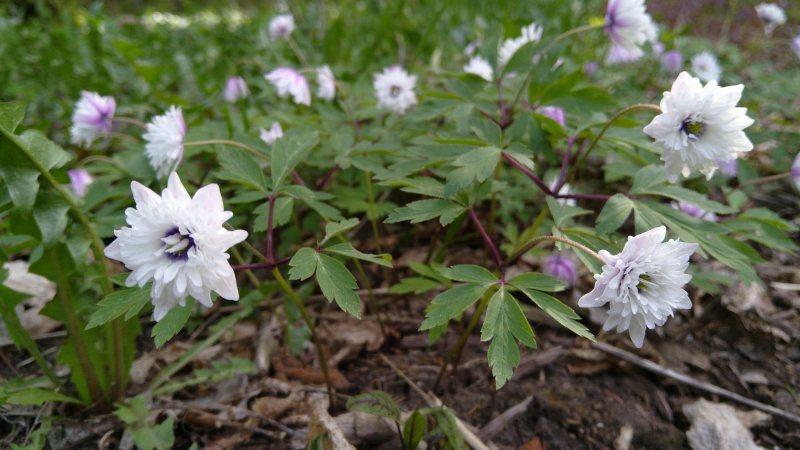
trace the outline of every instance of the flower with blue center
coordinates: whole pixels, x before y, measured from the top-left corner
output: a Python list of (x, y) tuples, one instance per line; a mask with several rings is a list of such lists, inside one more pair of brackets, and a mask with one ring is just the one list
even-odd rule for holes
[(605, 20), (605, 30), (615, 46), (620, 47), (616, 52), (620, 53), (622, 48), (630, 55), (642, 53), (640, 47), (646, 42), (656, 40), (657, 30), (650, 15), (646, 11), (645, 0), (609, 0)]
[(101, 136), (107, 136), (110, 132), (112, 128), (112, 121), (115, 111), (116, 106), (115, 99), (110, 96), (102, 96), (93, 92), (83, 91), (74, 111), (72, 118), (72, 126), (70, 127), (71, 143), (89, 147), (95, 139)]

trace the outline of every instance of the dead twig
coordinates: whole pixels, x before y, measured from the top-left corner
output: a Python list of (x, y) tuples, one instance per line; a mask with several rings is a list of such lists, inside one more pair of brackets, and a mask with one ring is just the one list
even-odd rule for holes
[(766, 412), (795, 422), (800, 424), (800, 417), (787, 411), (748, 398), (731, 391), (696, 379), (663, 366), (611, 345), (600, 342), (592, 342), (592, 347), (596, 349), (618, 357), (641, 368), (672, 379), (704, 391), (715, 394), (720, 396)]
[(527, 398), (513, 406), (492, 420), (481, 428), (478, 435), (481, 439), (489, 440), (502, 430), (507, 424), (526, 411), (534, 396), (528, 396)]

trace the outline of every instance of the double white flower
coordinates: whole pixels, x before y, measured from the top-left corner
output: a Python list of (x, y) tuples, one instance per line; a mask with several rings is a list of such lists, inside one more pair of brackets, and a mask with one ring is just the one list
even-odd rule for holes
[(417, 77), (414, 75), (409, 75), (401, 66), (395, 65), (387, 68), (382, 72), (374, 75), (374, 87), (378, 101), (378, 108), (389, 110), (400, 114), (404, 114), (412, 107), (417, 104), (417, 98), (414, 89)]
[(627, 51), (627, 54), (641, 54), (640, 46), (646, 42), (655, 40), (657, 33), (656, 27), (646, 9), (644, 0), (609, 0), (607, 7), (607, 14), (605, 20), (605, 30), (615, 45)]
[(334, 100), (336, 93), (336, 88), (334, 75), (328, 65), (325, 65), (317, 69), (317, 74), (316, 81), (318, 86), (316, 95), (324, 100)]
[(284, 39), (289, 37), (295, 28), (295, 24), (293, 15), (289, 13), (275, 16), (270, 22), (269, 27), (269, 34), (274, 39)]
[(769, 3), (761, 3), (755, 8), (758, 15), (765, 24), (765, 35), (770, 36), (776, 27), (785, 23), (787, 19), (784, 9), (777, 4)]
[(242, 230), (229, 231), (222, 226), (233, 214), (224, 210), (219, 187), (213, 184), (201, 188), (191, 198), (177, 175), (174, 171), (170, 176), (167, 187), (160, 196), (136, 181), (130, 183), (136, 207), (126, 209), (127, 227), (115, 231), (117, 239), (105, 248), (105, 256), (123, 263), (131, 272), (126, 281), (127, 286), (142, 286), (152, 281), (151, 296), (154, 307), (154, 320), (159, 321), (176, 305), (185, 305), (186, 296), (191, 296), (208, 308), (213, 304), (210, 295), (212, 290), (228, 300), (238, 300), (239, 296), (235, 275), (228, 261), (227, 249), (247, 238), (247, 232)]
[(604, 330), (628, 331), (632, 341), (637, 348), (643, 345), (646, 330), (660, 326), (679, 309), (690, 309), (692, 304), (683, 286), (691, 280), (691, 275), (685, 273), (689, 264), (689, 259), (699, 245), (675, 240), (663, 241), (666, 235), (666, 228), (661, 226), (634, 237), (630, 237), (621, 253), (613, 255), (604, 250), (599, 252), (605, 263), (600, 274), (595, 275), (596, 283), (594, 289), (579, 300), (579, 307), (599, 307), (610, 304), (607, 318), (603, 326)]
[(703, 51), (693, 57), (691, 61), (692, 65), (692, 69), (699, 79), (703, 81), (719, 81), (721, 76), (722, 70), (716, 57), (711, 53), (707, 51)]
[(508, 63), (513, 56), (521, 47), (530, 42), (537, 42), (541, 39), (543, 32), (543, 28), (535, 23), (531, 23), (521, 29), (521, 34), (519, 37), (506, 39), (500, 47), (498, 55), (498, 66), (503, 67)]
[(709, 81), (704, 87), (698, 79), (694, 77), (683, 71), (673, 84), (671, 90), (664, 93), (660, 105), (662, 113), (655, 117), (643, 130), (663, 148), (661, 159), (665, 162), (667, 177), (672, 182), (676, 182), (680, 175), (686, 177), (698, 170), (709, 178), (722, 163), (735, 159), (742, 153), (752, 150), (753, 146), (743, 130), (753, 124), (754, 120), (746, 115), (747, 108), (736, 106), (742, 95), (743, 85), (721, 87), (714, 81)]
[(492, 81), (493, 75), (493, 70), (491, 66), (487, 60), (479, 56), (473, 56), (469, 61), (463, 68), (464, 72), (476, 75), (488, 81)]
[(83, 91), (74, 111), (72, 118), (73, 123), (70, 129), (71, 143), (82, 145), (86, 147), (90, 146), (95, 139), (100, 136), (106, 136), (111, 131), (113, 118), (116, 106), (114, 98), (110, 96), (100, 96), (98, 93)]
[(274, 122), (269, 130), (263, 129), (265, 128), (260, 128), (260, 138), (267, 144), (271, 146), (279, 139), (283, 136), (283, 131), (281, 126), (279, 122)]
[(146, 132), (142, 136), (147, 142), (145, 146), (146, 155), (158, 178), (162, 178), (175, 169), (183, 156), (184, 140), (187, 131), (181, 108), (172, 107), (164, 115), (154, 117), (146, 127)]

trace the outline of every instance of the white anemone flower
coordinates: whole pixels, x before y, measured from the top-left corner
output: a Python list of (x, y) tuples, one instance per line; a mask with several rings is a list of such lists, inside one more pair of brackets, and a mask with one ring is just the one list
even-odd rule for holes
[(500, 47), (498, 55), (498, 65), (501, 67), (505, 66), (519, 49), (526, 44), (530, 42), (537, 42), (541, 39), (543, 32), (543, 28), (534, 22), (526, 26), (521, 29), (521, 34), (519, 37), (506, 39)]
[(146, 132), (142, 136), (147, 142), (145, 148), (147, 156), (158, 178), (162, 178), (173, 171), (182, 158), (184, 146), (184, 140), (187, 130), (181, 109), (173, 106), (164, 114), (156, 117), (146, 126)]
[(622, 47), (629, 52), (635, 52), (647, 41), (655, 41), (657, 34), (657, 29), (651, 17), (646, 11), (645, 0), (609, 0), (607, 7), (607, 12), (605, 20), (605, 31), (616, 46)]
[(226, 82), (225, 88), (223, 92), (223, 96), (226, 101), (230, 103), (234, 103), (239, 100), (249, 95), (249, 90), (245, 81), (242, 77), (230, 77)]
[(776, 27), (784, 24), (787, 19), (784, 9), (778, 5), (773, 3), (761, 3), (755, 7), (758, 16), (765, 23), (765, 35), (770, 36)]
[(238, 300), (239, 295), (234, 272), (228, 261), (229, 256), (226, 252), (230, 247), (246, 239), (248, 232), (241, 230), (229, 231), (222, 225), (233, 216), (231, 212), (224, 211), (223, 203), (219, 188), (215, 183), (199, 189), (192, 198), (185, 189), (176, 173), (172, 172), (169, 177), (168, 185), (161, 196), (134, 180), (131, 185), (136, 207), (126, 209), (127, 227), (115, 231), (116, 239), (104, 249), (107, 257), (122, 262), (131, 272), (126, 281), (127, 286), (143, 286), (152, 280), (151, 297), (154, 308), (154, 320), (159, 321), (175, 306), (184, 304), (188, 295), (207, 307), (212, 306), (211, 291), (215, 291), (222, 297), (229, 300)]
[(71, 141), (74, 144), (82, 145), (86, 147), (90, 146), (95, 139), (100, 136), (107, 136), (112, 127), (112, 121), (116, 106), (115, 99), (111, 96), (102, 96), (93, 92), (83, 91), (74, 111), (72, 118), (73, 123), (70, 129)]
[(689, 309), (693, 306), (683, 286), (693, 278), (686, 273), (691, 255), (697, 250), (699, 244), (687, 243), (676, 240), (663, 241), (666, 235), (666, 228), (662, 226), (629, 238), (621, 253), (613, 255), (603, 249), (599, 254), (605, 262), (601, 273), (595, 275), (596, 283), (593, 290), (581, 297), (578, 304), (582, 307), (592, 308), (611, 304), (603, 329), (607, 331), (615, 328), (617, 332), (628, 331), (631, 339), (637, 348), (643, 345), (646, 330), (661, 326), (679, 309)]
[(275, 16), (270, 22), (269, 27), (269, 34), (274, 39), (284, 39), (289, 37), (295, 28), (295, 24), (293, 15), (289, 13), (290, 14), (283, 14)]
[(283, 98), (291, 95), (295, 104), (310, 105), (311, 99), (311, 95), (308, 83), (301, 73), (289, 67), (282, 67), (272, 71), (264, 77), (277, 88), (279, 96)]
[(632, 49), (627, 48), (619, 45), (613, 44), (610, 49), (605, 59), (605, 63), (608, 65), (621, 64), (632, 62), (641, 58), (644, 54), (643, 50), (637, 47)]
[(463, 68), (464, 72), (476, 75), (488, 81), (492, 81), (493, 75), (493, 70), (491, 66), (487, 60), (479, 56), (473, 56), (467, 64)]
[(691, 61), (692, 65), (692, 71), (703, 81), (719, 81), (721, 76), (722, 70), (716, 57), (711, 53), (707, 51), (704, 51), (694, 56)]
[(328, 65), (325, 65), (317, 69), (317, 75), (316, 80), (318, 87), (316, 95), (324, 100), (334, 100), (336, 93), (336, 88), (334, 75)]
[(280, 138), (283, 136), (283, 131), (281, 126), (279, 122), (274, 122), (269, 130), (262, 128), (260, 130), (260, 138), (267, 144), (271, 146)]
[(373, 84), (378, 100), (378, 107), (401, 114), (405, 113), (412, 107), (417, 104), (417, 98), (414, 89), (417, 77), (414, 75), (409, 75), (403, 68), (398, 65), (387, 67), (383, 72), (374, 75), (374, 80)]
[(742, 95), (743, 85), (721, 87), (714, 81), (709, 81), (704, 87), (699, 79), (693, 77), (686, 72), (682, 72), (673, 84), (671, 90), (664, 93), (660, 105), (662, 112), (642, 130), (653, 138), (663, 149), (661, 158), (664, 162), (668, 179), (674, 183), (682, 174), (685, 178), (697, 169), (709, 179), (722, 163), (738, 158), (740, 154), (752, 150), (753, 145), (743, 130), (755, 122), (746, 115), (747, 108), (736, 106)]

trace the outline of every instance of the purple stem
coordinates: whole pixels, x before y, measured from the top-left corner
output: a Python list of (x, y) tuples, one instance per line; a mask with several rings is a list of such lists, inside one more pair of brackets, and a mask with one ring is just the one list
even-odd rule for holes
[(475, 225), (482, 237), (486, 245), (495, 258), (496, 266), (500, 271), (503, 266), (502, 258), (497, 248), (481, 223), (475, 212), (473, 208), (469, 208), (468, 211), (470, 218)]
[(273, 245), (273, 224), (274, 208), (276, 197), (274, 193), (269, 196), (268, 219), (266, 241), (266, 258), (268, 263), (275, 263)]
[(602, 194), (565, 194), (563, 195), (555, 195), (556, 198), (572, 199), (583, 200), (599, 200), (604, 201), (610, 199), (611, 197), (610, 195)]
[(271, 269), (278, 266), (288, 263), (290, 261), (290, 257), (286, 257), (272, 263), (255, 263), (236, 265), (231, 266), (234, 271), (244, 270), (265, 269)]
[(535, 174), (529, 169), (517, 161), (512, 157), (503, 151), (501, 154), (503, 158), (510, 162), (514, 166), (520, 170), (530, 179), (547, 195), (552, 196), (556, 196), (550, 188)]
[(576, 137), (570, 137), (566, 146), (563, 157), (559, 177), (553, 189), (554, 194), (558, 194), (566, 181), (567, 167), (569, 163), (571, 156), (571, 150), (576, 140)]
[(298, 184), (304, 187), (306, 186), (306, 184), (297, 171), (293, 171), (292, 174), (293, 178), (297, 184)]
[(338, 166), (335, 166), (329, 170), (317, 184), (316, 189), (317, 191), (322, 190), (327, 183), (331, 178), (338, 170)]

